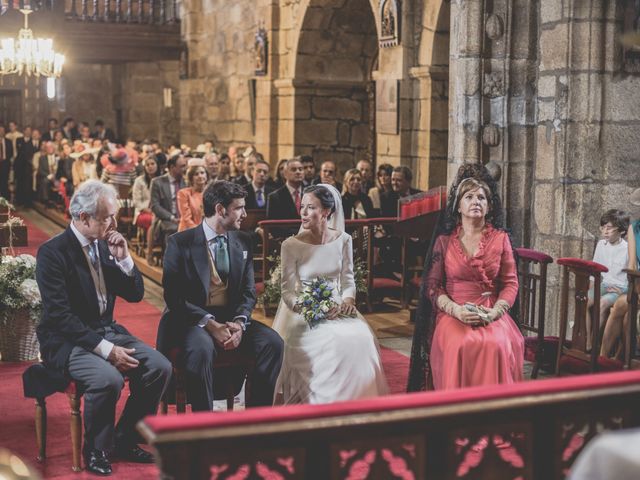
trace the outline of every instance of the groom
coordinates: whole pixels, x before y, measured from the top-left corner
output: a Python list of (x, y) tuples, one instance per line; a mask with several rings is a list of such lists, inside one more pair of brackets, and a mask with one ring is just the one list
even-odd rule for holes
[[(214, 392), (222, 391), (220, 376), (213, 370), (213, 363), (219, 351), (238, 349), (255, 357), (256, 365), (252, 378), (251, 395), (246, 406), (263, 406), (272, 404), (275, 385), (282, 361), (283, 341), (274, 330), (258, 322), (250, 320), (256, 301), (251, 240), (247, 234), (239, 231), (242, 220), (246, 217), (245, 206), (246, 192), (242, 186), (226, 181), (211, 183), (203, 194), (204, 220), (201, 225), (170, 236), (164, 258), (163, 288), (167, 309), (160, 322), (157, 343), (160, 351), (165, 352), (178, 345), (184, 354), (183, 360), (187, 382), (187, 395), (193, 411), (208, 411), (213, 409)], [(245, 372), (236, 371), (224, 381), (230, 381), (241, 387)]]

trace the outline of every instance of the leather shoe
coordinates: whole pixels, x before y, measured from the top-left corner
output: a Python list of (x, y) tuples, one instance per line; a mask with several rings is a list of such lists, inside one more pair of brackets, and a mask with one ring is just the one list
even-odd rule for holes
[(144, 450), (137, 445), (117, 446), (114, 453), (120, 459), (136, 463), (142, 463), (149, 464), (154, 463), (154, 455)]
[(112, 468), (110, 463), (105, 452), (101, 450), (94, 449), (89, 452), (85, 456), (85, 466), (87, 471), (97, 475), (108, 476), (112, 474)]

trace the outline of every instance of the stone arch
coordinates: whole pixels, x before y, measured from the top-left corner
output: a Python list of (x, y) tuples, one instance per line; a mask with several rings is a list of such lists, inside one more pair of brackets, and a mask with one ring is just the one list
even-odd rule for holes
[(371, 99), (373, 88), (371, 78), (372, 64), (377, 61), (378, 41), (376, 14), (373, 0), (308, 0), (300, 24), (293, 63), (294, 111), (294, 154), (312, 154), (318, 164), (327, 159), (335, 160), (341, 173), (352, 167), (359, 158), (371, 158), (374, 154), (375, 136), (373, 130)]
[(446, 0), (424, 0), (419, 28), (420, 33), (416, 51), (415, 66), (411, 71), (411, 75), (415, 80), (418, 94), (414, 96), (414, 104), (418, 112), (413, 145), (414, 153), (418, 159), (416, 163), (416, 174), (418, 186), (424, 189), (446, 184), (447, 180), (449, 137), (449, 68), (450, 46), (450, 2)]

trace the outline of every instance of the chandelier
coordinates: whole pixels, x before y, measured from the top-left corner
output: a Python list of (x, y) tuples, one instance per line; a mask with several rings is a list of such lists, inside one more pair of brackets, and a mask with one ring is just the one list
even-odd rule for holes
[(13, 74), (13, 73), (57, 78), (61, 75), (64, 60), (64, 56), (53, 51), (53, 39), (34, 38), (32, 30), (28, 28), (28, 15), (34, 10), (28, 9), (19, 9), (24, 15), (24, 28), (19, 30), (18, 39), (8, 38), (0, 39), (0, 75)]

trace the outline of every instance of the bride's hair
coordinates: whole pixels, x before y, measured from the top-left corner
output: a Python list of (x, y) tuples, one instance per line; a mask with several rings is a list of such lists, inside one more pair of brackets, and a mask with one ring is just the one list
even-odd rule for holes
[(328, 217), (329, 219), (335, 211), (335, 203), (333, 195), (328, 189), (320, 185), (315, 185), (305, 188), (303, 194), (313, 194), (320, 202), (323, 208), (331, 210)]

